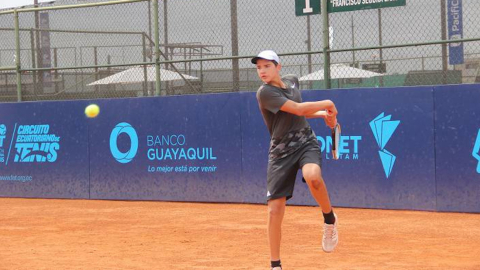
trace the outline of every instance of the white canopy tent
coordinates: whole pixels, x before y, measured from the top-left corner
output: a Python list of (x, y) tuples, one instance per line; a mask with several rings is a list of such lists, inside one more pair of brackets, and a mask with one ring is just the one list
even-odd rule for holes
[[(334, 64), (330, 66), (330, 73), (331, 79), (352, 78), (368, 78), (380, 76), (383, 76), (384, 74), (356, 68), (348, 66), (341, 64)], [(324, 80), (324, 69), (308, 74), (299, 78), (299, 81), (313, 81)]]
[[(116, 84), (126, 84), (141, 83), (145, 81), (144, 72), (144, 66), (137, 66), (126, 70), (107, 77), (91, 83), (87, 86), (101, 85)], [(184, 74), (180, 74), (169, 70), (161, 69), (160, 72), (160, 81), (171, 81), (187, 79), (188, 80), (198, 80), (198, 78), (196, 77)], [(156, 81), (156, 75), (155, 66), (147, 66), (146, 69), (146, 81)]]

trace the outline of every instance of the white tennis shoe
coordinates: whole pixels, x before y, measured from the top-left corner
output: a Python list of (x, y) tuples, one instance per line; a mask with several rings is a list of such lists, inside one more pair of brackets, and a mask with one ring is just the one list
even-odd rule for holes
[(325, 252), (333, 252), (335, 248), (338, 244), (338, 238), (339, 240), (337, 227), (338, 221), (338, 219), (335, 213), (335, 222), (333, 225), (329, 224), (324, 224), (324, 228), (322, 242), (322, 247)]

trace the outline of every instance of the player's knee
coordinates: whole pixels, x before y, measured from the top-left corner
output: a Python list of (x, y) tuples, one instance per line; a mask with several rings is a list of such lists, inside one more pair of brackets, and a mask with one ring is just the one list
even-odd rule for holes
[(309, 177), (305, 177), (306, 181), (309, 182), (314, 189), (319, 189), (321, 188), (323, 183), (323, 179), (318, 175), (313, 175)]
[(273, 204), (268, 207), (268, 212), (269, 216), (277, 216), (282, 215), (283, 211), (284, 211), (284, 207), (281, 205)]
[(321, 189), (322, 185), (322, 179), (320, 178), (318, 179), (312, 180), (312, 186), (313, 188), (319, 190), (317, 189)]

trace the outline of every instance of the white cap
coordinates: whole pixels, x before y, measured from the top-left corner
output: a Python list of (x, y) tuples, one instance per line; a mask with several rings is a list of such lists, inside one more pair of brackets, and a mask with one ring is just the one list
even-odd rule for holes
[(256, 64), (258, 60), (259, 59), (263, 59), (267, 60), (274, 61), (277, 63), (280, 63), (280, 60), (278, 56), (274, 51), (270, 50), (265, 50), (261, 52), (255, 57), (250, 61), (254, 64)]

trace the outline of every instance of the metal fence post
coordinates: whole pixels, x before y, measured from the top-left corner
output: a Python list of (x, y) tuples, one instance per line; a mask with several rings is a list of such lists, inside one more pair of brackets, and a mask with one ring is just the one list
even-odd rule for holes
[(322, 4), (321, 8), (322, 10), (323, 24), (323, 46), (324, 68), (324, 85), (325, 89), (330, 89), (331, 87), (330, 72), (330, 68), (329, 35), (329, 25), (328, 8), (328, 4), (327, 0), (322, 0)]
[[(311, 28), (311, 22), (310, 15), (305, 16), (307, 17), (307, 50), (309, 53), (312, 49)], [(308, 74), (312, 73), (312, 54), (308, 54), (307, 58), (308, 60)], [(311, 89), (313, 84), (312, 81), (309, 81), (308, 84), (308, 88)], [(302, 67), (300, 67), (301, 69), (300, 74), (302, 74)]]
[(16, 51), (15, 56), (17, 87), (17, 101), (20, 102), (22, 101), (21, 88), (21, 69), (20, 48), (20, 40), (19, 19), (18, 12), (15, 8), (14, 13), (15, 34), (15, 41)]
[(158, 1), (160, 0), (153, 0), (154, 2), (154, 20), (155, 50), (155, 61), (156, 81), (156, 85), (155, 96), (159, 96), (161, 92), (160, 86), (161, 88), (160, 71), (160, 63), (159, 32), (159, 12), (158, 7), (159, 9)]
[[(94, 68), (95, 76), (95, 81), (98, 81), (99, 79), (99, 72), (98, 61), (98, 57), (97, 46), (94, 46), (93, 49), (93, 54), (95, 69)], [(98, 85), (95, 85), (95, 92), (98, 93), (99, 89)]]
[[(35, 44), (34, 31), (32, 27), (30, 30), (31, 53), (32, 63), (32, 68), (37, 68), (36, 63), (36, 57)], [(37, 71), (33, 71), (32, 73), (32, 77), (33, 91), (34, 96), (37, 96)]]
[[(441, 10), (441, 37), (442, 41), (447, 39), (447, 18), (446, 20), (447, 12), (446, 2), (445, 0), (441, 0), (440, 2)], [(447, 84), (448, 61), (447, 49), (448, 45), (448, 44), (444, 43), (441, 45), (442, 51), (442, 68), (443, 72), (442, 77), (442, 82), (443, 84)]]
[[(143, 96), (148, 96), (148, 87), (147, 66), (145, 65), (143, 65), (144, 80), (143, 83)], [(147, 58), (146, 43), (146, 34), (144, 33), (142, 33), (142, 43), (143, 53), (142, 51), (143, 57), (143, 62), (147, 62)]]
[[(238, 29), (237, 0), (230, 0), (231, 18), (231, 30), (232, 56), (238, 56), (239, 49), (238, 36)], [(240, 91), (240, 76), (239, 59), (232, 59), (232, 69), (233, 91)]]

